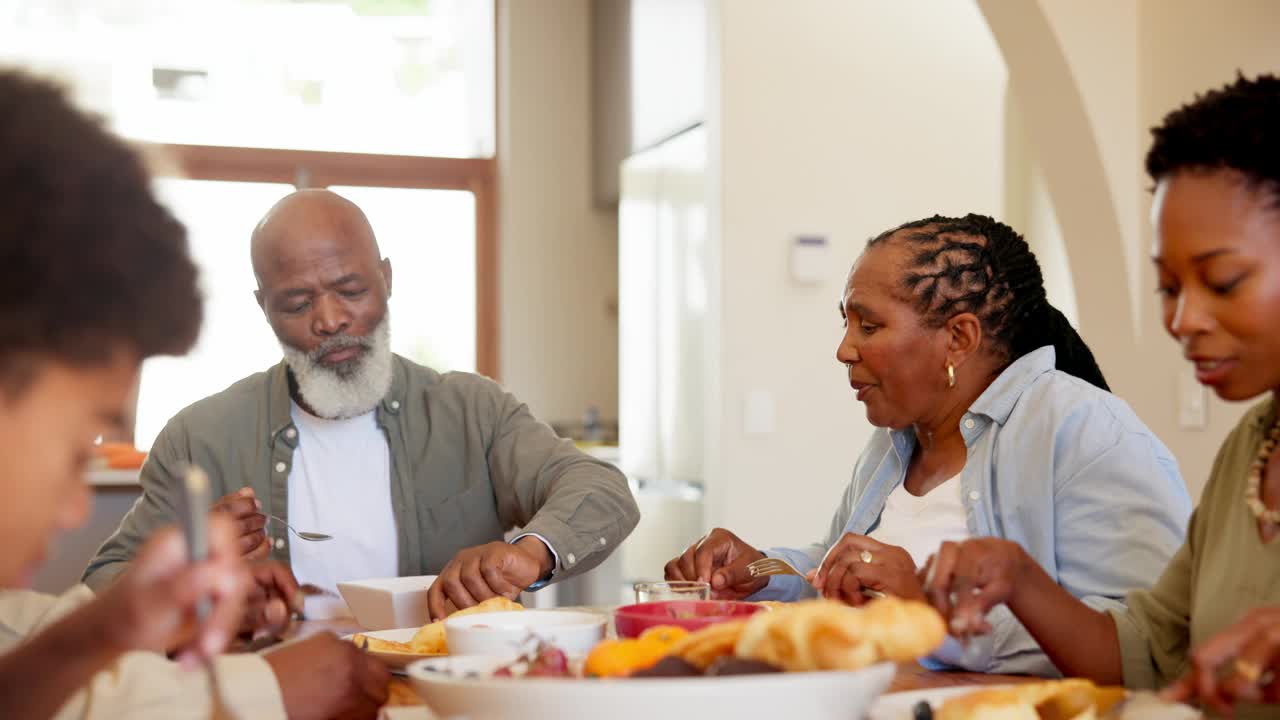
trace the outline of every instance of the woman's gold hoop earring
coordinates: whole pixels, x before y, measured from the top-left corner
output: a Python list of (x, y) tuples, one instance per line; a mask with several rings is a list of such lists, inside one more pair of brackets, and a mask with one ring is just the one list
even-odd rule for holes
[(946, 367), (948, 380), (948, 388), (954, 388), (956, 385), (955, 369), (952, 363), (948, 362)]

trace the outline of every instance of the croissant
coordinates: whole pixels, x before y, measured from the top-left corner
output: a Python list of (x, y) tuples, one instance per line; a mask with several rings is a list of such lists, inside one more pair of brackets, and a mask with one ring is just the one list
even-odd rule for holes
[(747, 621), (729, 621), (711, 625), (688, 635), (678, 641), (669, 649), (668, 654), (679, 657), (702, 671), (706, 670), (716, 659), (732, 655)]
[[(425, 654), (446, 654), (448, 650), (443, 620), (438, 620), (421, 627), (412, 638), (409, 643), (414, 653)], [(456, 617), (479, 613), (492, 612), (518, 611), (524, 609), (523, 605), (501, 596), (497, 596), (483, 601), (472, 607), (454, 612), (448, 617)]]
[(942, 645), (947, 635), (946, 625), (939, 613), (930, 606), (924, 603), (889, 597), (872, 601), (861, 608), (865, 634), (875, 645), (881, 660), (897, 662), (907, 662), (926, 656)]
[(1064, 680), (1020, 684), (1009, 687), (979, 690), (944, 702), (936, 717), (940, 720), (1004, 720), (1058, 718), (1065, 720), (1099, 717), (1124, 697), (1123, 689), (1097, 686), (1085, 679), (1068, 679)]
[(737, 657), (763, 661), (791, 671), (855, 670), (883, 661), (907, 661), (926, 655), (943, 643), (946, 633), (945, 625), (936, 611), (922, 603), (885, 597), (860, 608), (854, 608), (829, 600), (804, 601), (766, 613), (757, 613), (747, 620), (735, 647)]

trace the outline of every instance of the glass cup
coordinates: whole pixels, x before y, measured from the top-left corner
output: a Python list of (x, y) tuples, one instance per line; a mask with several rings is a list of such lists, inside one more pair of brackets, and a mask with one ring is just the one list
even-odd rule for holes
[(642, 582), (634, 584), (634, 589), (637, 603), (677, 600), (695, 601), (700, 600), (709, 600), (711, 595), (711, 588), (709, 583), (698, 581), (658, 581), (656, 582)]

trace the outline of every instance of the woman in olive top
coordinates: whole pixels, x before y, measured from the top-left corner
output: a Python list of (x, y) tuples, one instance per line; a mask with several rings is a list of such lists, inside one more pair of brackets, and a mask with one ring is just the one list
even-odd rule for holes
[(1098, 613), (1078, 601), (1049, 578), (1020, 546), (988, 537), (944, 546), (923, 573), (930, 599), (950, 619), (953, 632), (961, 636), (986, 632), (985, 612), (1005, 602), (1064, 674), (1133, 687), (1171, 686), (1168, 695), (1243, 717), (1280, 717), (1280, 698), (1280, 463), (1280, 418), (1275, 397), (1280, 393), (1280, 77), (1241, 79), (1168, 115), (1155, 134), (1145, 165), (1155, 184), (1155, 255), (1166, 328), (1195, 367), (1198, 380), (1229, 401), (1269, 396), (1248, 413), (1223, 444), (1185, 542), (1152, 589), (1130, 594), (1126, 609)]

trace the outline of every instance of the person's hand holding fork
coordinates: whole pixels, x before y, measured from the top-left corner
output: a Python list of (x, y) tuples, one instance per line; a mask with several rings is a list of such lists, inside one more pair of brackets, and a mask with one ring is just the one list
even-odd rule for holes
[(914, 561), (906, 550), (900, 547), (883, 543), (864, 535), (846, 533), (828, 551), (820, 567), (808, 576), (815, 589), (824, 597), (857, 606), (873, 598), (888, 595), (906, 599), (925, 600), (922, 582), (917, 576)]

